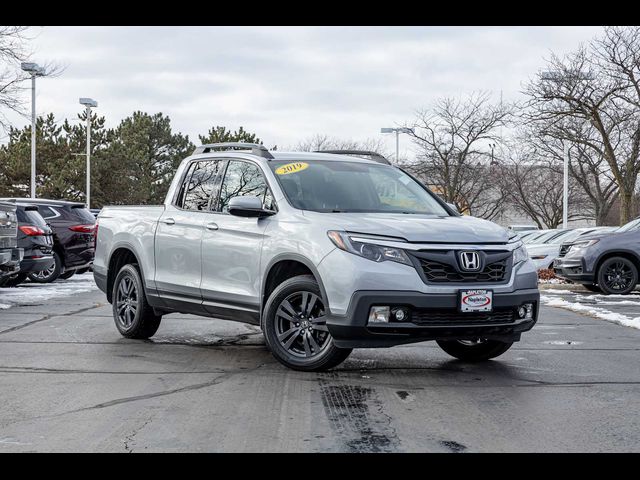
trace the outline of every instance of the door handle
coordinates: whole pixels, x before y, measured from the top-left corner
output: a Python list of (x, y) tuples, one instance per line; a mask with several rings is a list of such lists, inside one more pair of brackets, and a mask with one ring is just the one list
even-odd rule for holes
[(171, 225), (175, 224), (175, 220), (172, 218), (166, 218), (161, 220), (159, 220), (163, 223), (168, 224), (166, 225)]
[(209, 230), (218, 230), (219, 227), (218, 226), (216, 223), (211, 222), (211, 223), (206, 224), (206, 228)]

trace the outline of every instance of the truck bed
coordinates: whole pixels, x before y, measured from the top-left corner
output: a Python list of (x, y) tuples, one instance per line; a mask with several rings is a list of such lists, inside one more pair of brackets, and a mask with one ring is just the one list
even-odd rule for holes
[(154, 275), (155, 267), (154, 244), (155, 232), (158, 224), (158, 220), (164, 211), (164, 205), (139, 205), (135, 206), (104, 206), (97, 219), (98, 225), (98, 239), (93, 267), (95, 274), (100, 275), (107, 275), (108, 267), (106, 263), (116, 249), (127, 247), (137, 253), (139, 265), (142, 269), (145, 285), (154, 287)]

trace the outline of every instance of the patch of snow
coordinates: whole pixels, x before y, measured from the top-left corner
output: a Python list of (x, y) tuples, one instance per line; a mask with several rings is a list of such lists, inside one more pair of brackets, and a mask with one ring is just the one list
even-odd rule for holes
[(556, 295), (563, 294), (571, 294), (576, 293), (569, 290), (553, 289), (547, 289), (549, 290), (545, 290), (545, 294), (552, 294)]
[(556, 278), (552, 278), (550, 279), (540, 279), (539, 278), (538, 283), (543, 284), (568, 284), (570, 283), (566, 281), (561, 279)]
[(27, 281), (17, 287), (5, 288), (0, 288), (0, 309), (7, 309), (13, 306), (20, 305), (27, 305), (41, 303), (49, 299), (54, 298), (92, 291), (97, 289), (93, 276), (91, 272), (80, 275), (75, 275), (66, 280), (60, 280), (47, 284), (40, 284)]
[(545, 305), (563, 308), (582, 313), (585, 313), (594, 317), (612, 322), (621, 325), (638, 329), (640, 329), (640, 317), (631, 318), (625, 315), (589, 305), (584, 305), (579, 303), (571, 302), (557, 297), (553, 298), (542, 294), (540, 298)]

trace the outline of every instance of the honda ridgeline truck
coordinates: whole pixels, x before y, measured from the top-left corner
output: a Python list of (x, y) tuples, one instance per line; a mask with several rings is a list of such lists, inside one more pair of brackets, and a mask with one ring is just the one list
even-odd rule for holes
[(482, 361), (501, 355), (537, 322), (539, 303), (536, 271), (516, 234), (485, 220), (461, 215), (403, 170), (382, 162), (336, 154), (270, 152), (259, 144), (213, 144), (201, 146), (179, 166), (163, 205), (105, 207), (98, 216), (94, 277), (112, 305), (116, 328), (127, 338), (147, 339), (155, 334), (165, 313), (180, 312), (261, 325), (267, 345), (277, 360), (290, 368), (308, 371), (330, 369), (345, 360), (353, 348), (391, 346), (434, 339), (448, 354), (465, 361)]

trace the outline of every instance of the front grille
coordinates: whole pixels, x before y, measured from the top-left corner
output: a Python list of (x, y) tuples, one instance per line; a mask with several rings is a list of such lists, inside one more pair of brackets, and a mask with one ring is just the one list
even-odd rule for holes
[(570, 248), (570, 245), (561, 245), (558, 257), (564, 257)]
[(481, 271), (475, 272), (459, 272), (451, 265), (438, 262), (434, 260), (426, 259), (420, 259), (421, 266), (427, 281), (434, 283), (456, 282), (465, 283), (475, 282), (482, 283), (500, 282), (504, 280), (507, 269), (507, 259), (503, 259), (486, 265)]
[(411, 322), (417, 325), (445, 326), (458, 324), (462, 325), (475, 324), (495, 324), (512, 323), (515, 319), (515, 313), (513, 309), (509, 309), (495, 310), (491, 312), (470, 312), (464, 313), (451, 309), (420, 309), (411, 311)]

